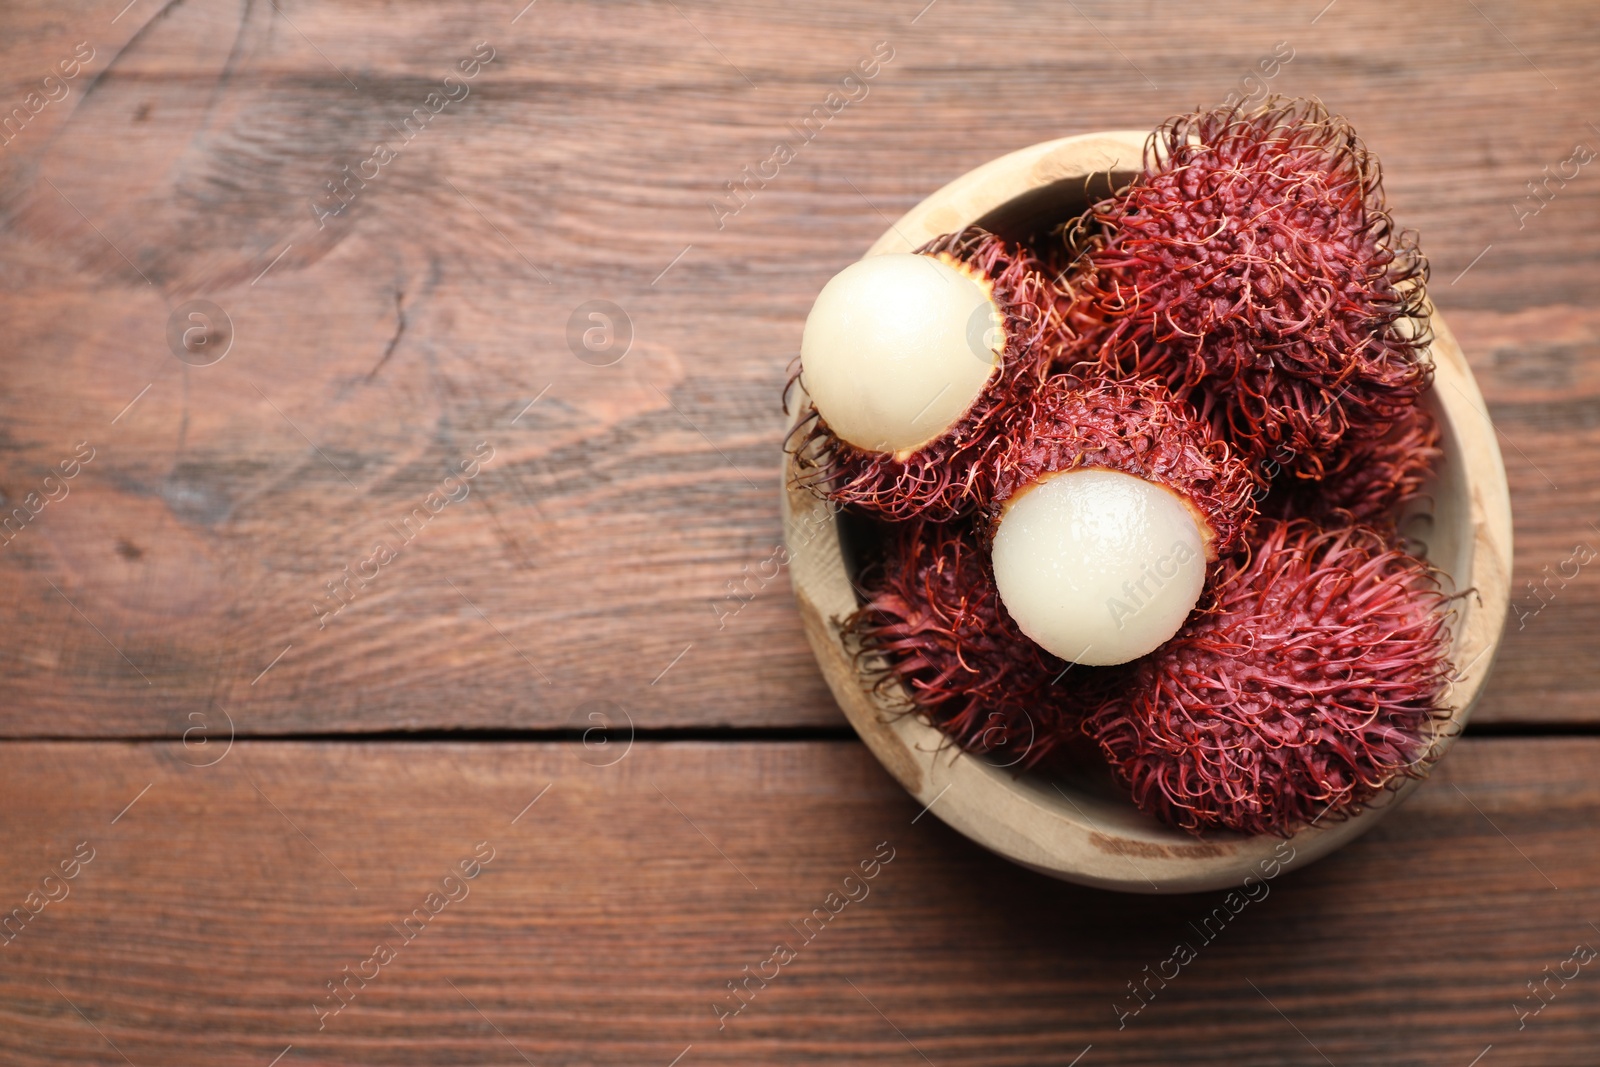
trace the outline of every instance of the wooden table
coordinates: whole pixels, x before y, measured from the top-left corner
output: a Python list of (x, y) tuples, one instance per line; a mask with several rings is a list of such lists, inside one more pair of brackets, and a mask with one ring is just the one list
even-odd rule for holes
[[(1314, 0), (1282, 7), (914, 0), (907, 4), (475, 3), (26, 1), (2, 15), (0, 492), (14, 520), (0, 536), (0, 910), (24, 908), (0, 937), (0, 1063), (49, 1064), (879, 1063), (1594, 1064), (1600, 1042), (1600, 976), (1584, 964), (1600, 941), (1599, 577), (1566, 561), (1600, 542), (1599, 172), (1567, 161), (1600, 146), (1599, 23), (1580, 2)], [(1220, 895), (1138, 899), (1060, 885), (994, 859), (920, 811), (854, 740), (818, 677), (783, 578), (762, 578), (778, 540), (779, 392), (812, 296), (901, 212), (946, 180), (1012, 148), (1073, 132), (1134, 126), (1262, 84), (1317, 96), (1351, 117), (1384, 162), (1395, 215), (1427, 236), (1436, 300), (1467, 351), (1499, 427), (1518, 522), (1514, 617), (1472, 730), (1419, 793), (1372, 835), (1231, 913)], [(868, 894), (829, 910), (865, 863)]]

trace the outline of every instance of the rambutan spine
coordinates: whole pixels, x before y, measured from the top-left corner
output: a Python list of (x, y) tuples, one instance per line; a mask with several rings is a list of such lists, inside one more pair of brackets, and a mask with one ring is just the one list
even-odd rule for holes
[(1366, 525), (1387, 531), (1394, 531), (1402, 511), (1422, 497), (1443, 456), (1440, 425), (1435, 417), (1422, 405), (1408, 407), (1381, 437), (1346, 444), (1335, 452), (1323, 477), (1316, 481), (1287, 476), (1278, 478), (1261, 505), (1262, 512), (1284, 518), (1306, 517), (1328, 525)]
[(1256, 460), (1277, 455), (1298, 474), (1320, 476), (1325, 458), (1343, 439), (1379, 436), (1429, 385), (1430, 310), (1425, 295), (1427, 264), (1411, 231), (1396, 231), (1385, 206), (1379, 166), (1345, 119), (1329, 115), (1319, 102), (1272, 99), (1253, 111), (1224, 107), (1169, 119), (1150, 137), (1141, 176), (1120, 193), (1093, 206), (1075, 236), (1089, 241), (1089, 259), (1072, 319), (1082, 331), (1098, 328), (1096, 359), (1118, 373), (1163, 379), (1240, 451)]
[(1212, 590), (1211, 602), (1163, 647), (1133, 666), (1130, 685), (1104, 703), (1084, 721), (1140, 809), (1195, 834), (1214, 829), (1286, 836), (1314, 823), (1348, 817), (1405, 777), (1420, 776), (1433, 755), (1433, 742), (1450, 715), (1445, 698), (1451, 676), (1448, 598), (1429, 565), (1392, 547), (1384, 534), (1360, 526), (1327, 531), (1309, 522), (1264, 520), (1251, 554), (1232, 560)]
[(862, 576), (863, 605), (841, 625), (856, 652), (858, 667), (874, 680), (876, 692), (891, 703), (909, 699), (907, 710), (938, 729), (965, 751), (990, 755), (1010, 766), (1030, 768), (1049, 761), (1075, 745), (1087, 695), (1111, 677), (1107, 672), (1071, 665), (1047, 653), (1022, 634), (1001, 603), (982, 541), (969, 523), (937, 523), (920, 519), (891, 527), (881, 560)]
[(1238, 550), (1255, 519), (1257, 494), (1263, 484), (1256, 471), (1237, 456), (1158, 381), (1087, 379), (1058, 374), (1029, 398), (995, 470), (991, 501), (985, 513), (995, 522), (1007, 501), (1043, 476), (1083, 468), (1114, 470), (1166, 487), (1183, 499), (1199, 519), (1207, 538), (1207, 556), (1213, 560)]
[[(998, 372), (962, 417), (941, 436), (906, 456), (861, 449), (835, 436), (813, 406), (807, 405), (792, 428), (784, 449), (795, 458), (795, 483), (840, 504), (855, 505), (894, 521), (923, 517), (943, 522), (971, 512), (989, 499), (995, 461), (1005, 448), (1017, 419), (1016, 407), (1041, 385), (1072, 338), (1062, 319), (1060, 297), (1038, 258), (1025, 248), (973, 227), (930, 241), (917, 253), (956, 262), (985, 279), (1004, 318), (1005, 343)], [(796, 382), (803, 382), (804, 366), (795, 366), (785, 396), (787, 404)]]

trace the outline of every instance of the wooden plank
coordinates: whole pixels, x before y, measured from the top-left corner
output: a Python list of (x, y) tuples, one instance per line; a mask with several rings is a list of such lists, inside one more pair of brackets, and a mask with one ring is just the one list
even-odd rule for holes
[[(167, 743), (12, 743), (0, 746), (0, 904), (21, 907), (30, 891), (61, 893), (0, 949), (0, 1058), (9, 1064), (266, 1064), (292, 1044), (279, 1065), (351, 1063), (615, 1063), (657, 1065), (732, 1062), (1066, 1064), (1092, 1044), (1082, 1063), (1290, 1064), (1468, 1063), (1493, 1043), (1485, 1063), (1588, 1064), (1600, 1035), (1600, 982), (1567, 963), (1576, 944), (1598, 945), (1593, 827), (1600, 814), (1600, 740), (1466, 739), (1421, 790), (1374, 833), (1312, 867), (1252, 886), (1253, 900), (1218, 893), (1164, 898), (1115, 895), (1054, 882), (995, 859), (925, 814), (854, 743), (641, 744), (607, 767), (579, 745), (241, 743), (219, 756)], [(719, 1032), (716, 1012), (747, 965), (770, 979)], [(348, 967), (368, 974), (338, 1013), (326, 986)], [(1515, 1006), (1536, 1007), (1526, 984), (1566, 970), (1519, 1032)], [(93, 858), (68, 882), (43, 880), (84, 841)], [(493, 856), (470, 882), (444, 880), (475, 853)], [(1128, 989), (1165, 969), (1142, 1008)], [(1181, 941), (1197, 956), (1175, 973), (1168, 961)], [(390, 926), (423, 907), (410, 941)], [(796, 953), (786, 965), (764, 964), (782, 942)], [(382, 943), (395, 959), (364, 966)]]
[[(82, 40), (96, 48), (87, 72), (0, 151), (0, 307), (9, 337), (0, 367), (0, 493), (12, 508), (85, 441), (95, 457), (0, 553), (4, 736), (175, 735), (218, 705), (253, 733), (562, 725), (587, 699), (614, 698), (643, 726), (822, 726), (841, 722), (806, 649), (784, 577), (755, 579), (777, 544), (778, 393), (810, 300), (823, 281), (935, 186), (1008, 149), (1072, 132), (1152, 124), (1178, 108), (1223, 98), (1284, 40), (1295, 53), (1269, 87), (1319, 96), (1351, 117), (1383, 160), (1397, 217), (1425, 234), (1439, 303), (1479, 372), (1501, 431), (1518, 519), (1518, 591), (1596, 533), (1599, 353), (1593, 295), (1600, 186), (1586, 167), (1531, 218), (1513, 207), (1581, 141), (1599, 148), (1600, 90), (1588, 76), (1600, 31), (1584, 4), (1420, 3), (1396, 33), (1392, 4), (1312, 2), (1269, 15), (1243, 2), (1182, 16), (1109, 2), (1040, 9), (985, 0), (868, 11), (855, 5), (584, 4), (547, 0), (521, 13), (461, 1), (436, 5), (182, 3), (11, 5), (0, 42), (5, 100), (18, 101)], [(1507, 643), (1482, 719), (1592, 723), (1600, 587), (1585, 570)], [(851, 103), (733, 216), (711, 208), (883, 40), (895, 51)], [(482, 41), (495, 57), (328, 221), (311, 212), (347, 164), (356, 170)], [(234, 347), (214, 366), (185, 365), (168, 351), (168, 321), (193, 299), (211, 300), (230, 315)], [(568, 347), (568, 320), (589, 300), (612, 300), (632, 319), (632, 348), (615, 366), (590, 366)], [(441, 508), (413, 538), (397, 529), (482, 441), (495, 450), (463, 500)], [(347, 568), (377, 575), (319, 630)], [(1026, 27), (997, 47), (995, 27)], [(381, 540), (396, 559), (370, 563)]]
[(1600, 626), (1600, 583), (1589, 564), (1599, 556), (1600, 472), (1590, 460), (1592, 444), (1576, 444), (1600, 425), (1600, 313), (1592, 309), (1543, 307), (1509, 313), (1469, 312), (1451, 319), (1479, 337), (1472, 363), (1494, 418), (1511, 481), (1516, 532), (1516, 560), (1511, 609), (1492, 680), (1476, 716), (1479, 722), (1533, 721), (1592, 724), (1597, 708), (1575, 682), (1600, 670), (1600, 654), (1587, 636)]

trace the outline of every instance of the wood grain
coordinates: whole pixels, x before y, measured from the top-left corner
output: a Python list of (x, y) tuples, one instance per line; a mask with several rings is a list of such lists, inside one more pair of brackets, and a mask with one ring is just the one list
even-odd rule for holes
[[(855, 743), (639, 744), (614, 766), (586, 766), (581, 744), (240, 743), (211, 768), (178, 743), (12, 743), (0, 747), (1, 904), (16, 906), (79, 841), (95, 850), (69, 887), (0, 951), (0, 1059), (17, 1066), (124, 1063), (185, 1064), (262, 1067), (291, 1044), (279, 1067), (362, 1062), (417, 1065), (605, 1062), (664, 1067), (692, 1044), (680, 1063), (851, 1063), (1066, 1064), (1092, 1043), (1082, 1063), (1314, 1064), (1467, 1064), (1492, 1042), (1488, 1063), (1589, 1064), (1600, 1035), (1600, 981), (1586, 968), (1519, 1031), (1513, 1005), (1581, 944), (1600, 945), (1592, 827), (1600, 816), (1599, 741), (1470, 738), (1388, 822), (1338, 854), (1266, 883), (1266, 894), (1204, 927), (1224, 893), (1146, 899), (1062, 885), (994, 858), (928, 815)], [(482, 841), (494, 858), (407, 943), (393, 930)], [(720, 1033), (711, 1005), (782, 941), (798, 952)], [(320, 1031), (313, 1000), (384, 942), (397, 953)], [(1198, 955), (1119, 1031), (1116, 1005), (1135, 1006), (1127, 987), (1167, 960), (1182, 940)], [(839, 909), (808, 945), (791, 925), (829, 906)], [(890, 860), (864, 885), (843, 881), (885, 843)]]
[[(1502, 436), (1517, 522), (1516, 591), (1597, 537), (1600, 352), (1594, 311), (1600, 184), (1586, 167), (1521, 227), (1511, 205), (1583, 140), (1596, 147), (1600, 94), (1589, 74), (1600, 30), (1583, 4), (1420, 3), (1404, 19), (1429, 37), (1396, 31), (1392, 4), (1213, 5), (1201, 16), (1102, 3), (1042, 9), (978, 0), (897, 6), (541, 2), (511, 21), (519, 5), (190, 2), (10, 6), (4, 16), (2, 102), (19, 102), (81, 40), (97, 58), (0, 153), (0, 312), (7, 326), (0, 380), (0, 494), (12, 509), (84, 440), (96, 458), (0, 551), (0, 736), (174, 736), (220, 706), (248, 733), (559, 726), (600, 695), (620, 702), (639, 726), (836, 726), (843, 722), (819, 677), (784, 578), (746, 583), (778, 544), (779, 390), (813, 293), (905, 209), (952, 176), (1019, 146), (1082, 130), (1150, 126), (1172, 111), (1225, 96), (1282, 40), (1295, 51), (1270, 88), (1316, 95), (1350, 116), (1383, 160), (1397, 217), (1422, 231), (1435, 265), (1435, 295), (1480, 378)], [(1594, 723), (1600, 584), (1585, 570), (1507, 640), (1478, 721)], [(895, 49), (861, 100), (846, 107), (723, 227), (707, 203), (756, 165), (882, 40)], [(465, 499), (442, 508), (338, 617), (317, 628), (326, 583), (359, 566), (481, 441), (495, 450)], [(322, 229), (309, 207), (347, 164), (355, 170), (482, 40), (495, 58)], [(199, 297), (228, 311), (235, 343), (215, 366), (187, 366), (167, 350), (168, 317)], [(635, 339), (619, 364), (591, 367), (568, 349), (567, 322), (580, 304), (601, 298), (625, 308)]]

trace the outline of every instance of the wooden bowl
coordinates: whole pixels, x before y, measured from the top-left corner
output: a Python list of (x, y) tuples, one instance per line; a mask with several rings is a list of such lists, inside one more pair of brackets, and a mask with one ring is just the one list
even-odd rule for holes
[[(1026, 867), (1073, 882), (1132, 892), (1177, 893), (1239, 886), (1248, 877), (1266, 878), (1325, 855), (1368, 830), (1419, 782), (1408, 778), (1352, 818), (1318, 824), (1289, 839), (1219, 834), (1198, 838), (1160, 824), (1104, 783), (1021, 773), (949, 747), (943, 735), (873, 689), (843, 644), (839, 622), (858, 607), (846, 555), (855, 556), (856, 526), (807, 491), (793, 489), (793, 459), (786, 468), (783, 514), (793, 585), (808, 637), (829, 686), (852, 725), (880, 761), (926, 809), (974, 841)], [(1495, 432), (1470, 370), (1444, 321), (1433, 315), (1435, 374), (1429, 402), (1441, 420), (1444, 456), (1428, 503), (1406, 518), (1403, 528), (1458, 590), (1474, 590), (1457, 601), (1452, 656), (1456, 671), (1448, 699), (1452, 717), (1433, 742), (1441, 754), (1465, 724), (1487, 676), (1507, 612), (1512, 540), (1508, 490)], [(934, 237), (975, 223), (1017, 240), (1081, 211), (1139, 170), (1146, 132), (1114, 131), (1064, 138), (1023, 149), (992, 161), (952, 181), (905, 214), (866, 253), (912, 251)]]

